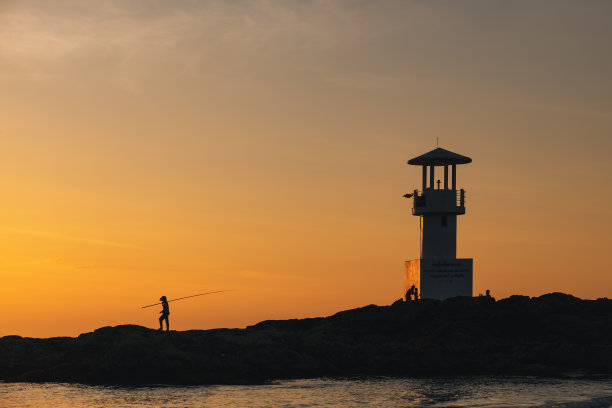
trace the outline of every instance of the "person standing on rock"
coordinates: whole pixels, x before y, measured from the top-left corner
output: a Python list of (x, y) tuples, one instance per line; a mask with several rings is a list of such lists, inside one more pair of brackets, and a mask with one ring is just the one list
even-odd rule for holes
[(169, 307), (168, 302), (165, 296), (161, 296), (160, 300), (162, 304), (162, 308), (161, 315), (159, 319), (160, 326), (159, 330), (163, 330), (163, 322), (165, 319), (166, 325), (166, 331), (169, 331), (169, 321), (168, 317), (170, 313), (169, 311)]

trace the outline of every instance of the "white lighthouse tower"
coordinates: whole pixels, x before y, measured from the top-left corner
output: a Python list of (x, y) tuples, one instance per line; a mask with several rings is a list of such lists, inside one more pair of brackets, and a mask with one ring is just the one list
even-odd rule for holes
[[(404, 197), (413, 198), (413, 215), (420, 217), (420, 258), (405, 262), (404, 289), (405, 293), (414, 285), (418, 290), (421, 298), (442, 299), (457, 296), (472, 296), (473, 276), (473, 259), (458, 259), (456, 255), (457, 241), (457, 216), (465, 213), (465, 191), (456, 187), (456, 166), (472, 162), (471, 158), (457, 154), (441, 148), (437, 148), (429, 152), (409, 160), (408, 164), (422, 167), (422, 191), (416, 190), (411, 194), (406, 194)], [(436, 167), (443, 168), (443, 181), (436, 179)]]

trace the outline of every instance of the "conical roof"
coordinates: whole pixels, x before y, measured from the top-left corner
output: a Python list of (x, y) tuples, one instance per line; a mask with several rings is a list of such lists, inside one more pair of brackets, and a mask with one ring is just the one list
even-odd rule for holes
[(436, 149), (409, 160), (408, 164), (412, 165), (435, 166), (440, 166), (458, 164), (465, 164), (473, 162), (471, 158), (440, 148), (436, 148)]

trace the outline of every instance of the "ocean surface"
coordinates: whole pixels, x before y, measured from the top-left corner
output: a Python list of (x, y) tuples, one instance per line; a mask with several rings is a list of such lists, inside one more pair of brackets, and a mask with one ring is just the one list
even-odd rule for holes
[(384, 378), (344, 379), (315, 379), (280, 381), (268, 385), (248, 386), (202, 386), (180, 387), (175, 386), (133, 387), (91, 386), (59, 383), (43, 384), (19, 383), (0, 383), (0, 407), (155, 407), (369, 407), (577, 407), (612, 407), (612, 380), (550, 379), (523, 377), (490, 378), (486, 377), (455, 377), (430, 379)]

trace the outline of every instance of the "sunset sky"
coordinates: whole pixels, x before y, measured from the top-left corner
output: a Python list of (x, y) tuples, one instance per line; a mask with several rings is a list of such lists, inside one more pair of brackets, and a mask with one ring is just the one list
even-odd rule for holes
[(514, 294), (536, 296), (557, 290), (585, 298), (611, 297), (612, 277), (612, 1), (372, 1), (326, 1), (64, 0), (0, 1), (0, 308), (3, 312), (0, 335), (46, 336), (75, 335), (108, 325), (135, 324), (156, 328), (158, 309), (140, 309), (165, 294), (169, 299), (214, 290), (232, 291), (171, 304), (171, 328), (179, 330), (246, 326), (263, 320), (322, 316), (372, 303), (386, 305), (403, 296), (403, 261), (419, 257), (419, 224), (403, 194), (420, 187), (420, 168), (406, 165), (407, 160), (439, 146), (474, 159), (471, 164), (458, 167), (458, 187), (467, 190), (466, 214), (458, 219), (458, 257), (474, 257), (474, 294), (490, 289), (497, 299)]

